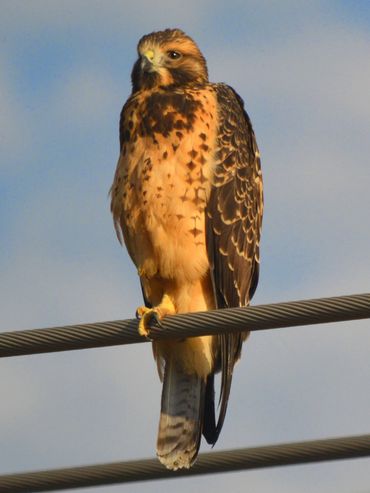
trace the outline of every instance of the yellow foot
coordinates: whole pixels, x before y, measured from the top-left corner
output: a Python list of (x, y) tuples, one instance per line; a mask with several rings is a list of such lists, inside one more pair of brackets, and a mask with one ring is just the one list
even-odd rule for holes
[(149, 337), (151, 325), (156, 324), (161, 326), (161, 321), (163, 317), (167, 315), (176, 313), (174, 305), (172, 299), (168, 295), (164, 295), (160, 304), (153, 308), (148, 308), (144, 306), (139, 307), (136, 312), (136, 316), (140, 319), (138, 327), (138, 331), (141, 336)]
[(138, 308), (136, 312), (136, 316), (140, 319), (138, 327), (138, 331), (141, 336), (149, 337), (150, 326), (156, 323), (160, 325), (160, 318), (157, 310), (149, 308), (143, 306)]

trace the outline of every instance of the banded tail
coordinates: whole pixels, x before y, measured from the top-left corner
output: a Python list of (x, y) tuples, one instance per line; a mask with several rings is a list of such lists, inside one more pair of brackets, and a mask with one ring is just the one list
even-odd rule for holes
[(186, 374), (182, 369), (178, 368), (174, 362), (170, 360), (166, 364), (164, 373), (161, 404), (161, 409), (157, 445), (157, 455), (161, 463), (165, 465), (168, 469), (175, 470), (182, 468), (190, 468), (197, 456), (200, 444), (203, 422), (206, 382), (196, 374)]

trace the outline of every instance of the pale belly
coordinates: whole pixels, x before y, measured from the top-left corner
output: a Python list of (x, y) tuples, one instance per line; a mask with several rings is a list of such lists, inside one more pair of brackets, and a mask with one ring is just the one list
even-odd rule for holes
[[(189, 172), (178, 154), (177, 159), (167, 160), (153, 167), (150, 174), (143, 172), (146, 155), (139, 163), (135, 175), (135, 184), (130, 191), (131, 198), (127, 203), (125, 210), (127, 217), (125, 238), (139, 272), (145, 297), (153, 306), (159, 305), (164, 294), (170, 295), (177, 313), (209, 310), (215, 308), (206, 247), (205, 220), (205, 208), (209, 192), (209, 180), (206, 180), (200, 167), (192, 169), (193, 173)], [(173, 358), (182, 369), (189, 373), (195, 372), (204, 379), (213, 370), (215, 358), (215, 340), (211, 335), (179, 341), (158, 342), (153, 345), (154, 354), (160, 368), (161, 362)]]
[(132, 163), (125, 187), (123, 206), (125, 218), (124, 238), (133, 259), (140, 273), (148, 277), (158, 276), (164, 279), (175, 279), (179, 282), (189, 281), (194, 282), (204, 277), (209, 269), (209, 265), (206, 248), (205, 227), (205, 209), (210, 189), (209, 168), (190, 156), (195, 152), (187, 143), (179, 147), (174, 154), (171, 146), (163, 144), (160, 150), (160, 158), (153, 163), (153, 156), (158, 155), (158, 149), (148, 143), (136, 163)]

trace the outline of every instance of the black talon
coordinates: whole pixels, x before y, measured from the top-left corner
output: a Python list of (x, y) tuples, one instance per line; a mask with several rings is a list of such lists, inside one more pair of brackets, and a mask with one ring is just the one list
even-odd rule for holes
[(139, 312), (140, 311), (136, 310), (135, 315), (136, 319), (139, 320), (141, 319), (141, 315), (140, 317)]
[(152, 325), (159, 328), (163, 328), (161, 321), (157, 312), (152, 312), (150, 315), (149, 326), (153, 326)]

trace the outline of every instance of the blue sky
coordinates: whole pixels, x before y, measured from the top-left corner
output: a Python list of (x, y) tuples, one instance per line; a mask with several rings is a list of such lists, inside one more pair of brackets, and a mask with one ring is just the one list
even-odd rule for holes
[[(118, 156), (118, 121), (121, 108), (130, 91), (129, 77), (138, 39), (145, 33), (167, 27), (181, 27), (196, 39), (208, 61), (211, 80), (229, 82), (243, 97), (253, 123), (262, 156), (266, 202), (262, 247), (262, 273), (254, 304), (369, 291), (370, 267), (369, 189), (370, 121), (370, 11), (368, 2), (334, 1), (188, 1), (186, 5), (178, 1), (91, 1), (3, 0), (0, 24), (0, 311), (0, 331), (132, 317), (142, 299), (134, 268), (116, 240), (109, 211), (108, 193)], [(0, 473), (152, 456), (154, 452), (160, 396), (160, 388), (149, 344), (1, 360)], [(218, 449), (369, 432), (369, 321), (255, 333), (249, 340), (236, 371), (228, 415)], [(186, 480), (94, 489), (89, 491), (172, 491), (174, 485), (179, 493), (195, 486), (220, 491), (245, 491), (246, 485), (256, 492), (364, 492), (368, 487), (368, 461), (364, 460), (257, 471)]]

